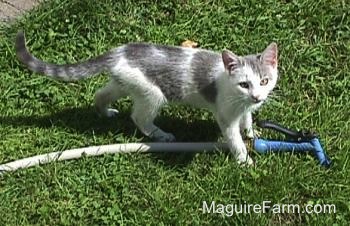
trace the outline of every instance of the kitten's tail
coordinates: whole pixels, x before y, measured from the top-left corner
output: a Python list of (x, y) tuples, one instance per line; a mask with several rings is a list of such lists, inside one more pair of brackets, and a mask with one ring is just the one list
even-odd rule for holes
[(84, 62), (78, 63), (61, 65), (49, 63), (43, 61), (38, 59), (29, 52), (26, 46), (25, 42), (25, 35), (21, 30), (17, 35), (15, 44), (16, 52), (18, 59), (24, 64), (31, 70), (38, 73), (43, 74), (58, 80), (69, 81), (74, 81), (78, 80), (97, 74), (110, 68), (111, 64), (115, 62), (115, 58), (113, 52), (108, 52), (95, 58), (90, 59)]

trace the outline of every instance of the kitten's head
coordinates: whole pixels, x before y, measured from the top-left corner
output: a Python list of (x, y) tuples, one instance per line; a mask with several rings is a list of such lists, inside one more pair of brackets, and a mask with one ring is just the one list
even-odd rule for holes
[(268, 95), (272, 90), (276, 84), (278, 76), (277, 61), (278, 52), (276, 43), (272, 43), (260, 54), (254, 55), (250, 55), (242, 57), (238, 56), (228, 50), (222, 51), (222, 57), (225, 68), (228, 75), (229, 85), (234, 92), (234, 95), (239, 95), (246, 104), (252, 107), (258, 107), (267, 99)]

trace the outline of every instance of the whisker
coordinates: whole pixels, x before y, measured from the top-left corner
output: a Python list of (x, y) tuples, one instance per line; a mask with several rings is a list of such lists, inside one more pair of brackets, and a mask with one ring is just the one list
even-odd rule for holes
[(229, 104), (234, 104), (238, 102), (242, 102), (240, 101), (244, 100), (245, 97), (243, 96), (239, 96), (234, 98), (232, 97), (227, 97), (226, 100), (225, 98), (223, 102), (226, 104), (226, 103)]
[(228, 100), (223, 103), (225, 104), (236, 105), (237, 103), (241, 103), (243, 99), (237, 99), (233, 100)]

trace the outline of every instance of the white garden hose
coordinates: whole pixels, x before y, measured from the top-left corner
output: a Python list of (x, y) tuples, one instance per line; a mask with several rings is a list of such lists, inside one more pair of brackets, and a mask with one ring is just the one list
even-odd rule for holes
[(206, 143), (179, 143), (175, 142), (173, 143), (134, 143), (118, 144), (95, 146), (88, 147), (48, 153), (34, 156), (17, 160), (0, 165), (0, 175), (6, 172), (13, 171), (18, 169), (29, 168), (29, 167), (49, 163), (55, 161), (60, 161), (80, 158), (83, 156), (96, 156), (105, 154), (120, 153), (131, 153), (136, 152), (143, 153), (166, 152), (190, 152), (213, 151), (219, 149), (227, 149), (227, 144), (223, 143), (214, 143), (210, 142)]

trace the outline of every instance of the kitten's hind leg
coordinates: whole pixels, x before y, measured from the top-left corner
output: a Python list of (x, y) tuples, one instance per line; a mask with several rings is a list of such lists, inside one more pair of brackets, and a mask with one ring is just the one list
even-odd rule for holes
[(137, 96), (133, 98), (134, 102), (133, 111), (131, 117), (134, 122), (143, 134), (159, 142), (168, 142), (175, 141), (175, 138), (173, 134), (165, 132), (156, 126), (153, 122), (157, 115), (159, 110), (164, 103), (165, 99), (163, 95), (158, 92), (149, 93), (145, 96)]
[(116, 115), (119, 111), (117, 109), (109, 108), (110, 104), (122, 97), (126, 96), (126, 94), (123, 90), (119, 83), (113, 80), (110, 80), (104, 88), (102, 88), (96, 92), (95, 99), (95, 106), (99, 115), (108, 117), (112, 117)]

